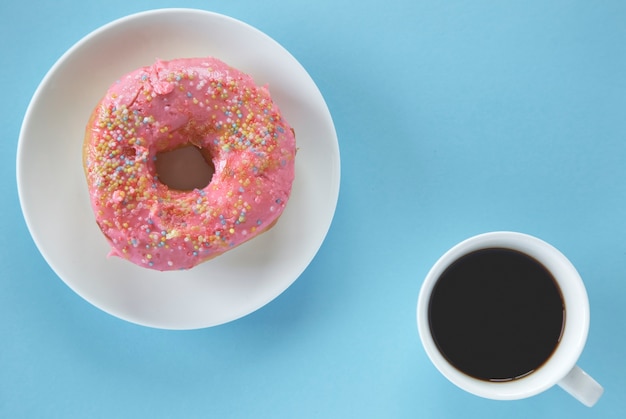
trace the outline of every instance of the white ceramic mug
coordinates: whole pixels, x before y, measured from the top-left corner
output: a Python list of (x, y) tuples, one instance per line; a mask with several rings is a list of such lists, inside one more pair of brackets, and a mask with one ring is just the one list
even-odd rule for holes
[[(526, 398), (540, 393), (557, 384), (585, 405), (593, 406), (603, 393), (603, 388), (592, 378), (576, 365), (587, 339), (590, 318), (588, 297), (583, 282), (575, 268), (563, 254), (551, 245), (537, 238), (524, 234), (504, 231), (487, 233), (472, 237), (458, 244), (445, 253), (429, 271), (421, 288), (417, 306), (417, 322), (420, 338), (427, 354), (437, 369), (454, 384), (470, 393), (490, 399), (507, 400)], [(490, 248), (500, 248), (516, 250), (534, 258), (549, 271), (560, 289), (565, 309), (565, 318), (560, 341), (547, 361), (533, 372), (520, 378), (504, 381), (486, 381), (469, 376), (452, 365), (439, 350), (432, 335), (429, 323), (429, 303), (434, 287), (441, 276), (449, 266), (463, 256), (475, 251)]]

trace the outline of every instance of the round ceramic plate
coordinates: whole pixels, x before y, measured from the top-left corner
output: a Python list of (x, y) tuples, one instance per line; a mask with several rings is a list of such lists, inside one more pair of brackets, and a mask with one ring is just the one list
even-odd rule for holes
[[(91, 33), (66, 52), (50, 70), (33, 96), (22, 125), (17, 152), (17, 183), (22, 210), (31, 235), (46, 261), (71, 289), (97, 307), (115, 316), (137, 324), (166, 329), (195, 329), (226, 323), (253, 312), (277, 297), (297, 279), (314, 257), (328, 232), (337, 203), (340, 179), (340, 161), (336, 132), (326, 104), (314, 82), (296, 59), (275, 41), (255, 28), (226, 16), (204, 11), (184, 9), (163, 9), (132, 15), (113, 22)], [(136, 68), (152, 64), (156, 59), (214, 56), (251, 75), (259, 85), (268, 84), (271, 94), (296, 132), (298, 149), (295, 180), (290, 201), (276, 226), (268, 232), (219, 257), (187, 271), (163, 272), (148, 270), (116, 257), (106, 257), (110, 249), (94, 220), (82, 166), (82, 145), (85, 127), (91, 112), (108, 87), (122, 75)]]

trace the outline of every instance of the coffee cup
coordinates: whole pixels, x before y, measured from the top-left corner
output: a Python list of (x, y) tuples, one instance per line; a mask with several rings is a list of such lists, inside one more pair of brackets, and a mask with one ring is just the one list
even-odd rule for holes
[(587, 339), (590, 319), (588, 296), (581, 277), (570, 261), (555, 247), (535, 237), (516, 232), (498, 231), (471, 237), (448, 250), (430, 269), (421, 287), (417, 307), (417, 322), (419, 335), (427, 355), (438, 370), (455, 385), (477, 396), (500, 400), (522, 399), (538, 394), (557, 384), (585, 405), (593, 406), (603, 393), (603, 387), (576, 365)]

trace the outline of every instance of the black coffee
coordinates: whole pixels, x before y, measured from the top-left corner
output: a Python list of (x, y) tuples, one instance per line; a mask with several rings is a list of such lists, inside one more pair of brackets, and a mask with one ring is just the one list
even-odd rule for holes
[(444, 271), (433, 290), (429, 304), (429, 314), (430, 330), (441, 353), (459, 370), (478, 379), (492, 381), (506, 381), (522, 377), (538, 369), (552, 354), (560, 340), (565, 318), (564, 304), (560, 290), (550, 272), (540, 263), (528, 255), (510, 249), (490, 248), (470, 253), (459, 259)]

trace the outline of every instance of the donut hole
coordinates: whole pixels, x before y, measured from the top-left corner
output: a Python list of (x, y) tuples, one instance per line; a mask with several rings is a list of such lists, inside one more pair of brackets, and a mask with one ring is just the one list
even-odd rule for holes
[(210, 154), (194, 145), (189, 144), (169, 151), (158, 152), (156, 155), (156, 170), (159, 181), (167, 186), (171, 189), (182, 191), (190, 191), (196, 189), (203, 189), (210, 183), (215, 172), (215, 168)]

